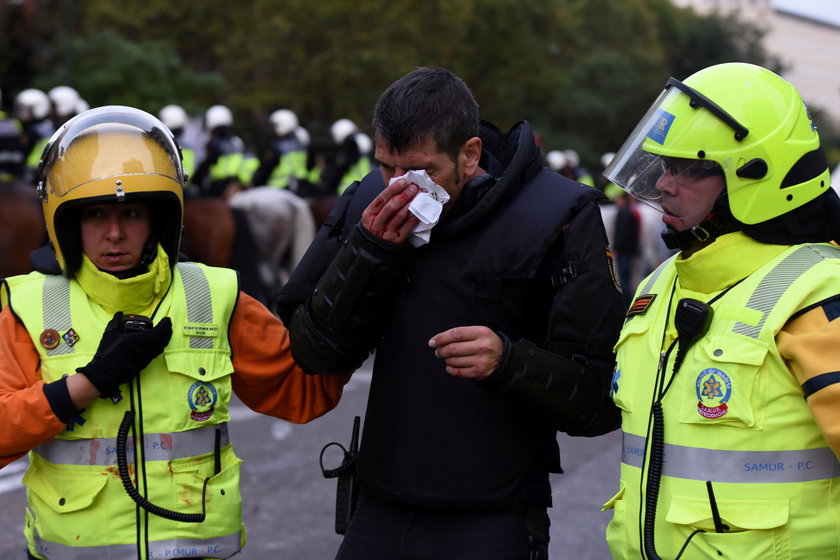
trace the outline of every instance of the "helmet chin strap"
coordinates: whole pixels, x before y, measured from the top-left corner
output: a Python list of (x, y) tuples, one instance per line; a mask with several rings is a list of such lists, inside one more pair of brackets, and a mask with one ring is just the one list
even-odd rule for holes
[(715, 236), (704, 227), (707, 221), (705, 219), (702, 223), (687, 230), (679, 231), (675, 230), (672, 226), (667, 226), (665, 230), (660, 234), (667, 248), (671, 250), (683, 250), (696, 243), (704, 243), (714, 241)]
[(698, 225), (683, 231), (678, 231), (668, 225), (661, 235), (667, 248), (673, 250), (683, 250), (695, 246), (705, 246), (712, 243), (719, 236), (739, 230), (741, 225), (731, 214), (726, 196), (722, 196), (716, 200), (711, 211)]

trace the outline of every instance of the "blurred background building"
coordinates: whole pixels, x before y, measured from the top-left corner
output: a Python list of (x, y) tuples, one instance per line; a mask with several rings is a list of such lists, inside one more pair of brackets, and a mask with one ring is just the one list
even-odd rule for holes
[(707, 14), (716, 12), (722, 15), (730, 15), (752, 23), (765, 30), (764, 44), (769, 54), (778, 58), (782, 65), (782, 75), (797, 87), (808, 105), (818, 106), (831, 116), (835, 123), (840, 123), (840, 1), (836, 0), (672, 0), (674, 4), (683, 7), (690, 7), (699, 13)]

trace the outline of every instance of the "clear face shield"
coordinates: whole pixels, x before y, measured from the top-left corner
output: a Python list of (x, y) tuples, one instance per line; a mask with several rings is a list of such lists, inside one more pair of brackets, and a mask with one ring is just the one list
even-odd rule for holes
[[(684, 187), (698, 184), (698, 179), (715, 176), (725, 177), (727, 166), (732, 165), (731, 159), (715, 158), (698, 150), (697, 129), (691, 120), (698, 116), (698, 111), (702, 111), (705, 119), (711, 113), (715, 127), (722, 125), (734, 129), (736, 137), (746, 135), (748, 131), (718, 106), (691, 88), (672, 78), (657, 98), (604, 171), (604, 176), (637, 199), (663, 213), (663, 191), (668, 184)], [(709, 210), (705, 208), (680, 208), (680, 215), (674, 217), (689, 221), (701, 217)]]

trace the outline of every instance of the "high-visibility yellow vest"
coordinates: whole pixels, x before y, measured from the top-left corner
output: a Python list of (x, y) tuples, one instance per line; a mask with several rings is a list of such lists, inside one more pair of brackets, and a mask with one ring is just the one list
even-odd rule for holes
[(347, 171), (341, 179), (338, 186), (338, 194), (342, 194), (351, 183), (362, 180), (372, 170), (372, 166), (370, 158), (366, 156), (361, 156)]
[(191, 178), (195, 171), (196, 167), (196, 153), (194, 149), (190, 148), (183, 147), (181, 148), (182, 158), (182, 164), (183, 168), (188, 180)]
[(209, 169), (209, 174), (212, 181), (227, 180), (234, 179), (246, 185), (251, 179), (259, 165), (259, 160), (252, 155), (239, 152), (235, 152), (220, 155), (217, 160)]
[(38, 140), (34, 145), (27, 157), (26, 162), (26, 166), (31, 169), (37, 170), (40, 164), (40, 158), (49, 141), (50, 137), (48, 136)]
[[(840, 464), (815, 423), (799, 385), (786, 366), (775, 345), (775, 336), (792, 315), (838, 293), (840, 249), (829, 244), (791, 246), (712, 303), (714, 314), (709, 330), (693, 344), (661, 401), (664, 419), (664, 464), (655, 517), (654, 543), (659, 557), (673, 560), (694, 530), (703, 530), (692, 537), (680, 559), (835, 559), (840, 557)], [(615, 509), (606, 534), (614, 558), (645, 558), (642, 537), (650, 471), (651, 413), (660, 360), (666, 365), (665, 386), (670, 381), (677, 348), (661, 359), (676, 336), (672, 320), (680, 298), (690, 297), (707, 302), (715, 295), (692, 293), (677, 286), (674, 256), (642, 283), (630, 313), (642, 311), (628, 318), (616, 347), (617, 359), (612, 388), (615, 402), (622, 410), (623, 437), (620, 492), (605, 506)], [(720, 519), (729, 529), (716, 533), (706, 481), (711, 481)]]
[[(237, 553), (244, 543), (239, 486), (239, 463), (227, 436), (232, 367), (227, 333), (238, 292), (236, 272), (183, 262), (175, 267), (171, 286), (153, 318), (156, 324), (164, 315), (172, 319), (173, 335), (163, 354), (154, 359), (131, 386), (121, 386), (122, 400), (96, 399), (60, 435), (29, 452), (30, 466), (24, 478), (28, 502), (25, 531), (31, 553), (50, 559), (103, 558), (227, 558)], [(30, 334), (41, 359), (41, 376), (48, 383), (74, 371), (92, 359), (110, 315), (90, 300), (75, 280), (32, 272), (24, 281), (10, 282), (10, 304)], [(136, 423), (128, 438), (128, 467), (139, 493), (157, 506), (183, 513), (207, 512), (202, 523), (176, 522), (139, 510), (123, 488), (116, 463), (116, 437), (119, 425), (133, 403)], [(135, 437), (143, 440), (143, 446), (134, 446)]]
[(306, 179), (308, 175), (307, 165), (307, 154), (305, 150), (294, 150), (282, 154), (277, 165), (272, 172), (268, 180), (268, 185), (277, 188), (286, 188), (293, 184), (296, 185), (298, 181)]

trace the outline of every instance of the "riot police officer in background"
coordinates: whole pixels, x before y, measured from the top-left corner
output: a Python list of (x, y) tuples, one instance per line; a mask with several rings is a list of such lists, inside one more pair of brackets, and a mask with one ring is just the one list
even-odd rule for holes
[(192, 181), (202, 196), (225, 196), (250, 182), (257, 162), (256, 158), (249, 154), (242, 139), (234, 133), (233, 126), (234, 122), (233, 115), (229, 108), (223, 105), (214, 105), (205, 112), (205, 127), (210, 135), (204, 150), (204, 157), (197, 167)]
[(186, 128), (189, 122), (189, 117), (185, 109), (179, 105), (174, 104), (170, 104), (161, 108), (158, 115), (160, 119), (172, 132), (181, 150), (183, 158), (183, 165), (187, 180), (191, 179), (195, 171), (196, 165), (196, 151), (194, 147), (188, 143), (185, 136)]
[(271, 186), (277, 188), (287, 188), (297, 193), (299, 184), (308, 179), (307, 156), (307, 146), (301, 140), (301, 132), (297, 115), (289, 109), (280, 109), (273, 112), (269, 118), (273, 136), (270, 147), (266, 151), (262, 158), (258, 167), (252, 178), (253, 186)]
[(14, 110), (14, 115), (21, 124), (22, 144), (26, 159), (26, 169), (31, 170), (33, 178), (38, 165), (41, 154), (49, 138), (55, 130), (55, 126), (50, 118), (51, 106), (50, 100), (46, 93), (36, 88), (29, 88), (22, 91), (15, 97)]

